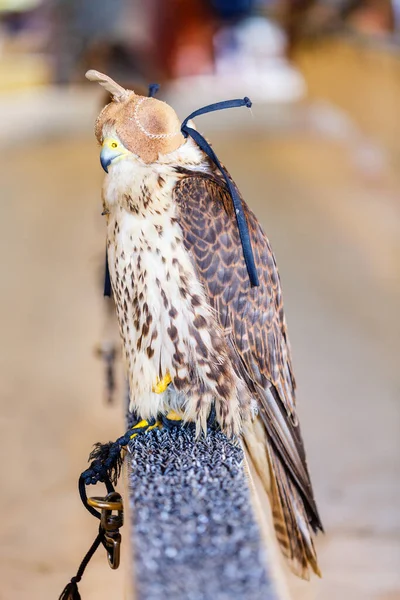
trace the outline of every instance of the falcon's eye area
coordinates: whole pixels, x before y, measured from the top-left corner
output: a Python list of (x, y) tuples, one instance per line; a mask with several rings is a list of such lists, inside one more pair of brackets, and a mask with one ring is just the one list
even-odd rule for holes
[(117, 136), (104, 136), (102, 146), (100, 153), (100, 161), (102, 166), (104, 170), (108, 173), (108, 169), (112, 162), (113, 163), (118, 162), (130, 156), (130, 152), (124, 147), (123, 143), (119, 140)]

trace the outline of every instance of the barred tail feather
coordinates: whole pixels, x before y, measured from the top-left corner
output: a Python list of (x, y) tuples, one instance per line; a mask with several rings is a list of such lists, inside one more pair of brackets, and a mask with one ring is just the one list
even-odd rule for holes
[(295, 485), (291, 480), (279, 457), (269, 443), (267, 433), (259, 420), (255, 419), (251, 424), (245, 424), (243, 432), (243, 438), (250, 459), (260, 478), (262, 484), (270, 499), (272, 511), (272, 516), (276, 537), (282, 552), (286, 559), (292, 571), (298, 576), (306, 580), (310, 579), (310, 566), (316, 575), (321, 576), (313, 543), (307, 515), (302, 498)]
[(272, 508), (273, 519), (276, 535), (282, 551), (294, 573), (305, 580), (310, 580), (310, 566), (316, 575), (321, 576), (319, 567), (306, 512), (303, 501), (296, 487), (290, 479), (278, 456), (270, 446), (268, 452), (270, 464), (271, 488), (270, 493)]

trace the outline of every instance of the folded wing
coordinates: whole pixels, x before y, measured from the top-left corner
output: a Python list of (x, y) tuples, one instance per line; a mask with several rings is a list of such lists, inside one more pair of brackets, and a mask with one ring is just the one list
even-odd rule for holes
[[(283, 307), (280, 281), (274, 256), (268, 241), (254, 214), (243, 202), (248, 224), (260, 285), (252, 288), (249, 281), (232, 204), (224, 182), (216, 176), (187, 171), (175, 187), (174, 196), (178, 209), (178, 218), (183, 231), (185, 245), (191, 256), (221, 325), (225, 332), (232, 360), (238, 373), (246, 383), (258, 405), (258, 415), (254, 423), (245, 425), (244, 439), (254, 464), (270, 494), (275, 528), (282, 550), (296, 574), (308, 579), (309, 565), (319, 575), (319, 570), (309, 527), (315, 531), (322, 528), (314, 498), (295, 406), (295, 386)], [(264, 432), (264, 451), (260, 453), (260, 431)]]

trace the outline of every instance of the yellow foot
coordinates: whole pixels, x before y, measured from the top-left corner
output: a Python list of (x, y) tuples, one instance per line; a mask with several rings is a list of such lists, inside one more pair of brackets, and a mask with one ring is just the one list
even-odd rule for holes
[(173, 410), (171, 410), (164, 416), (162, 416), (162, 420), (163, 426), (169, 429), (172, 427), (175, 427), (182, 423), (183, 421), (182, 415), (181, 415)]
[[(163, 424), (159, 421), (156, 421), (153, 425), (149, 425), (149, 422), (146, 420), (142, 420), (134, 426), (133, 425), (132, 430), (139, 429), (143, 429), (145, 428), (146, 433), (151, 430), (158, 427), (160, 428)], [(134, 439), (138, 434), (139, 432), (137, 433), (133, 433), (130, 437), (130, 439)]]
[(170, 374), (167, 372), (165, 376), (160, 380), (158, 380), (156, 384), (152, 387), (152, 391), (157, 394), (161, 394), (161, 393), (165, 392), (168, 386), (172, 381)]
[(170, 410), (166, 416), (167, 419), (169, 420), (176, 421), (180, 421), (182, 420), (182, 416), (177, 413), (173, 410)]

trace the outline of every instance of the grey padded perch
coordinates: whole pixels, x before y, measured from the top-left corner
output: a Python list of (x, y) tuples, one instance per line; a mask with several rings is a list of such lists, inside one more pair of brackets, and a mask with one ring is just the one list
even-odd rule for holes
[(231, 442), (221, 432), (211, 429), (206, 439), (195, 440), (193, 428), (175, 427), (170, 429), (154, 430), (136, 438), (130, 443), (128, 459), (133, 545), (137, 600), (276, 600), (266, 566), (267, 562), (261, 542), (259, 529), (253, 513), (247, 479), (243, 469), (243, 450)]

